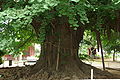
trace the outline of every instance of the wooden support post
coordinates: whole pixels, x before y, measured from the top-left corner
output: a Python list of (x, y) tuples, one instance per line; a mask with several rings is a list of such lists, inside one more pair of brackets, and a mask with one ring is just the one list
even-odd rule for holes
[(100, 37), (100, 32), (96, 30), (95, 29), (96, 35), (97, 42), (98, 44), (98, 48), (100, 45), (101, 50), (101, 54), (103, 67), (103, 70), (105, 70), (104, 58), (103, 54), (102, 43)]
[(93, 69), (91, 69), (91, 80), (93, 80)]
[(59, 41), (58, 48), (57, 59), (56, 70), (57, 71), (59, 67), (59, 62), (60, 50), (60, 38)]
[(105, 66), (103, 53), (102, 44), (100, 39), (100, 44), (101, 52), (102, 62), (103, 66), (103, 70), (105, 70)]

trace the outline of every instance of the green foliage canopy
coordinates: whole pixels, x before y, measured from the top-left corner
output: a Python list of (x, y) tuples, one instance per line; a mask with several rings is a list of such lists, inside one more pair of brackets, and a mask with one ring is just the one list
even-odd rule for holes
[(38, 42), (42, 42), (45, 38), (46, 32), (49, 28), (49, 26), (48, 26), (51, 22), (51, 21), (57, 17), (67, 17), (68, 19), (69, 24), (76, 30), (79, 27), (84, 26), (86, 30), (91, 30), (91, 31), (95, 29), (99, 30), (101, 32), (105, 31), (105, 33), (107, 33), (111, 31), (111, 29), (115, 31), (120, 31), (119, 26), (119, 25), (117, 22), (118, 26), (114, 25), (118, 19), (120, 6), (120, 1), (118, 0), (0, 0), (0, 43), (1, 43), (0, 48), (3, 49), (12, 50), (16, 50), (20, 49), (22, 47), (30, 45), (29, 43), (36, 42), (36, 34), (34, 29), (32, 23), (34, 23), (34, 20), (40, 23), (39, 28), (40, 33), (39, 34)]

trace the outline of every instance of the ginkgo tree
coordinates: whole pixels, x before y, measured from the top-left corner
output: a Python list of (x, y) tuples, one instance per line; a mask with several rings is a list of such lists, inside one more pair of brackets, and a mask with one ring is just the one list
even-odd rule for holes
[[(80, 43), (83, 38), (84, 32), (86, 30), (91, 30), (91, 31), (96, 33), (97, 43), (98, 46), (101, 46), (101, 38), (100, 40), (101, 33), (104, 33), (109, 37), (111, 30), (118, 32), (120, 31), (120, 25), (119, 21), (120, 21), (119, 17), (120, 17), (119, 11), (120, 5), (119, 0), (104, 0), (106, 1), (100, 0), (101, 1), (95, 0), (0, 0), (0, 29), (1, 43), (5, 45), (1, 47), (2, 49), (11, 48), (11, 50), (17, 50), (22, 47), (28, 44), (33, 42), (41, 44), (41, 49), (42, 49), (40, 57), (35, 66), (32, 68), (31, 73), (32, 74), (36, 73), (42, 69), (46, 70), (45, 71), (49, 70), (50, 72), (57, 71), (63, 71), (65, 73), (71, 73), (71, 75), (75, 75), (81, 78), (86, 78), (90, 77), (90, 72), (91, 66), (87, 65), (81, 61), (80, 60), (78, 56), (79, 43)], [(99, 71), (95, 68), (96, 69), (95, 73), (97, 74)]]

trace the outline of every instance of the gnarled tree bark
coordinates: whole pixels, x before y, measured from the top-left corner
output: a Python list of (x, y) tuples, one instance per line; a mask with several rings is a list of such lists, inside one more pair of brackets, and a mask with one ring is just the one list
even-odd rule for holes
[(78, 27), (77, 30), (72, 29), (68, 23), (68, 20), (65, 18), (59, 18), (54, 20), (51, 23), (51, 30), (50, 28), (49, 32), (46, 32), (47, 34), (43, 45), (42, 46), (41, 56), (40, 57), (36, 64), (33, 68), (31, 72), (31, 74), (35, 74), (36, 73), (42, 69), (45, 71), (48, 71), (51, 76), (53, 74), (50, 72), (57, 71), (58, 71), (59, 74), (61, 71), (63, 75), (64, 73), (78, 76), (80, 78), (90, 78), (90, 70), (92, 67), (95, 71), (94, 73), (98, 74), (97, 75), (101, 73), (101, 70), (100, 70), (96, 68), (91, 66), (84, 63), (79, 59), (78, 54), (79, 44), (83, 38), (84, 31), (84, 27)]

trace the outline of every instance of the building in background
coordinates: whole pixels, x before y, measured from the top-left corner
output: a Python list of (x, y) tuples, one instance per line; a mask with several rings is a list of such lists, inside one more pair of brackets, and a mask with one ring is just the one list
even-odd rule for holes
[(24, 50), (23, 53), (24, 54), (22, 54), (17, 57), (16, 58), (11, 55), (4, 55), (4, 60), (16, 60), (17, 58), (18, 62), (20, 60), (27, 60), (27, 57), (35, 56), (35, 46), (29, 46), (28, 49)]

